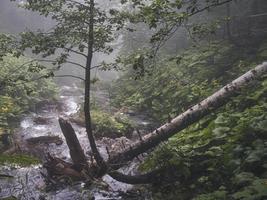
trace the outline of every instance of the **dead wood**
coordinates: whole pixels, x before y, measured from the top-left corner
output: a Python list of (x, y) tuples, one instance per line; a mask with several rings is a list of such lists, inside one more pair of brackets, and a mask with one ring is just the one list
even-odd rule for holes
[(87, 167), (87, 160), (85, 156), (84, 152), (80, 144), (73, 128), (70, 123), (62, 118), (59, 118), (59, 123), (62, 131), (65, 138), (70, 151), (70, 155), (73, 162), (77, 167), (81, 169)]

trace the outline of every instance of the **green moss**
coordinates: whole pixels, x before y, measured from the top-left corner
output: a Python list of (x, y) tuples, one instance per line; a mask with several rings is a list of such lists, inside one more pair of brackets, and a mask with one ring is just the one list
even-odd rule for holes
[(21, 154), (11, 155), (6, 155), (0, 154), (0, 165), (7, 165), (5, 164), (18, 165), (24, 167), (28, 166), (33, 165), (39, 164), (40, 162), (37, 158), (30, 156)]

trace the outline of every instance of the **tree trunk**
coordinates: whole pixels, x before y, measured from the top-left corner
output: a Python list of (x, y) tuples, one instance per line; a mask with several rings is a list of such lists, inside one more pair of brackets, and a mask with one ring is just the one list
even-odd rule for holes
[(100, 168), (100, 169), (105, 168), (104, 165), (105, 167), (104, 161), (99, 152), (96, 145), (94, 136), (93, 136), (91, 119), (90, 108), (90, 95), (91, 83), (90, 79), (91, 75), (91, 65), (93, 56), (94, 40), (94, 0), (90, 0), (90, 11), (89, 28), (88, 49), (86, 65), (85, 84), (84, 108), (85, 120), (85, 125), (87, 134), (92, 152), (95, 159)]
[(81, 169), (87, 167), (87, 160), (83, 150), (79, 142), (74, 130), (71, 125), (68, 121), (61, 118), (59, 118), (59, 123), (63, 134), (65, 138), (70, 151), (70, 155), (74, 165), (77, 166), (78, 169)]
[(126, 163), (141, 154), (155, 147), (162, 142), (166, 140), (180, 131), (186, 128), (190, 125), (198, 121), (205, 116), (209, 114), (228, 102), (231, 97), (235, 96), (242, 87), (247, 85), (254, 80), (262, 76), (266, 73), (267, 69), (267, 62), (265, 62), (261, 65), (258, 65), (256, 68), (251, 70), (246, 73), (222, 88), (209, 97), (204, 100), (186, 111), (162, 126), (150, 133), (145, 136), (141, 141), (134, 144), (130, 147), (126, 148), (123, 152), (118, 153), (110, 158), (107, 164), (108, 166), (112, 166), (112, 169), (118, 169)]

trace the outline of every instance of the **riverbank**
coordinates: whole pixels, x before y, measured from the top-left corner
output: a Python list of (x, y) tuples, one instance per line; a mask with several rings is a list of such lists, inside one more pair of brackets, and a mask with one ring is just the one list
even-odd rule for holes
[[(133, 192), (133, 186), (121, 183), (116, 181), (107, 175), (101, 180), (96, 182), (88, 188), (83, 182), (71, 183), (67, 188), (65, 183), (59, 183), (56, 191), (51, 188), (47, 188), (47, 183), (45, 177), (46, 172), (41, 165), (31, 165), (26, 167), (22, 167), (18, 165), (9, 165), (0, 167), (0, 172), (8, 175), (13, 178), (4, 179), (0, 179), (1, 187), (0, 197), (2, 198), (14, 195), (19, 199), (36, 199), (40, 198), (49, 199), (82, 199), (86, 198), (103, 199), (143, 199), (143, 193), (137, 191)], [(67, 118), (78, 112), (83, 97), (79, 88), (75, 84), (72, 87), (66, 86), (61, 87), (59, 104), (55, 105), (50, 104), (45, 106), (39, 111), (35, 113), (31, 113), (23, 118), (20, 124), (20, 129), (14, 136), (14, 142), (18, 145), (21, 152), (29, 154), (39, 158), (42, 163), (46, 160), (45, 155), (48, 153), (70, 163), (68, 147), (62, 134), (58, 122), (58, 117), (63, 116)], [(126, 137), (112, 138), (102, 137), (97, 140), (97, 145), (104, 158), (108, 158), (107, 148), (109, 149), (109, 153), (116, 152), (120, 150), (131, 143), (131, 139), (138, 140), (138, 135), (134, 131), (133, 138), (127, 138)], [(75, 130), (78, 138), (84, 151), (89, 158), (90, 155), (90, 148), (84, 128), (76, 124), (72, 124)], [(134, 160), (127, 166), (121, 169), (122, 172), (131, 174), (138, 173), (138, 169), (139, 161)], [(135, 116), (134, 119), (138, 118), (139, 128), (143, 127), (142, 133), (145, 132), (144, 127), (149, 126), (150, 123)], [(103, 100), (103, 96), (98, 97)], [(21, 188), (19, 189), (10, 189), (12, 188)]]

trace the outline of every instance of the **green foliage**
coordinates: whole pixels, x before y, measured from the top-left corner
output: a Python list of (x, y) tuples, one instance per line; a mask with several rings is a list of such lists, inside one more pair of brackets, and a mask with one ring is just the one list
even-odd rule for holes
[[(177, 182), (168, 184), (164, 180), (159, 180), (159, 184), (152, 188), (155, 199), (196, 199), (200, 200), (249, 199), (265, 199), (267, 190), (266, 179), (267, 124), (267, 106), (266, 101), (267, 83), (266, 76), (260, 80), (256, 80), (248, 87), (240, 92), (239, 96), (234, 98), (224, 107), (171, 138), (167, 144), (163, 144), (155, 150), (149, 158), (140, 166), (140, 170), (145, 171), (161, 168), (165, 168), (165, 176), (170, 178), (169, 173)], [(147, 111), (157, 120), (162, 123), (167, 121), (168, 115), (175, 116), (179, 114), (189, 107), (195, 104), (244, 72), (263, 61), (263, 52), (265, 51), (266, 41), (255, 42), (243, 47), (231, 45), (223, 41), (222, 43), (216, 42), (197, 48), (191, 48), (174, 58), (166, 59), (152, 69), (149, 74), (135, 81), (132, 69), (120, 78), (115, 84), (113, 95), (114, 99), (113, 104), (119, 107), (125, 106), (130, 107), (142, 112)]]
[[(265, 199), (267, 194), (266, 174), (267, 170), (266, 164), (267, 146), (266, 137), (267, 129), (266, 123), (267, 115), (266, 92), (267, 86), (266, 77), (261, 81), (255, 82), (250, 88), (243, 91), (241, 95), (233, 99), (233, 101), (213, 115), (209, 116), (171, 138), (168, 143), (162, 146), (155, 151), (152, 156), (147, 159), (140, 169), (147, 171), (160, 167), (174, 167), (173, 174), (179, 181), (184, 180), (181, 185), (175, 185), (167, 186), (163, 184), (161, 187), (166, 188), (174, 194), (183, 196), (184, 193), (191, 194), (190, 198), (186, 196), (180, 199), (211, 200), (215, 200), (234, 199), (234, 200)], [(162, 199), (166, 196), (162, 194)], [(154, 190), (158, 191), (158, 188)]]
[(23, 57), (16, 58), (10, 54), (7, 54), (0, 63), (0, 75), (1, 73), (0, 81), (1, 85), (0, 88), (0, 132), (7, 131), (11, 127), (13, 123), (23, 112), (28, 111), (35, 108), (35, 105), (43, 101), (48, 100), (56, 100), (56, 86), (51, 79), (38, 79), (47, 73), (45, 69), (36, 62), (30, 62), (27, 58)]
[[(148, 3), (143, 2), (145, 1), (125, 0), (120, 2), (123, 4), (128, 3), (132, 6), (134, 11), (130, 14), (126, 15), (129, 19), (130, 22), (142, 22), (146, 24), (151, 29), (155, 29), (155, 32), (151, 38), (150, 42), (155, 43), (163, 41), (167, 39), (173, 32), (176, 28), (180, 26), (191, 17), (201, 12), (217, 6), (223, 2), (215, 1), (209, 1), (201, 2), (197, 0), (191, 1), (184, 1), (178, 0), (174, 1), (164, 0), (158, 1), (160, 0), (153, 0)], [(125, 15), (123, 11), (122, 15), (123, 13), (125, 18)]]
[[(32, 52), (45, 58), (56, 54), (56, 59), (53, 58), (52, 64), (59, 68), (65, 63), (72, 60), (69, 54), (74, 54), (78, 56), (87, 57), (88, 43), (90, 39), (89, 34), (90, 36), (90, 17), (93, 11), (93, 32), (94, 36), (93, 43), (93, 52), (101, 52), (105, 54), (109, 54), (113, 52), (113, 47), (109, 44), (116, 39), (116, 31), (120, 30), (124, 25), (124, 18), (115, 14), (119, 11), (113, 8), (108, 12), (110, 8), (102, 8), (102, 6), (96, 3), (91, 7), (91, 2), (89, 1), (80, 2), (71, 0), (56, 0), (52, 3), (49, 1), (34, 1), (28, 0), (22, 7), (28, 10), (36, 12), (45, 17), (49, 17), (55, 21), (55, 26), (48, 32), (40, 29), (36, 31), (25, 31), (20, 34), (20, 49), (24, 50), (30, 48)], [(100, 64), (104, 70), (108, 67), (104, 62)], [(79, 63), (78, 66), (82, 66)]]
[(150, 69), (149, 73), (140, 79), (135, 80), (135, 71), (130, 70), (126, 73), (115, 83), (113, 93), (113, 105), (120, 107), (124, 106), (131, 107), (135, 109), (149, 112), (155, 120), (162, 122), (168, 118), (168, 115), (174, 116), (180, 113), (185, 109), (196, 103), (204, 97), (209, 95), (223, 85), (249, 68), (251, 68), (249, 57), (245, 49), (241, 49), (225, 43), (213, 43), (197, 48), (192, 48), (179, 55), (174, 58), (164, 60), (152, 68), (146, 67), (146, 69)]
[(200, 195), (197, 197), (192, 200), (227, 200), (227, 192), (223, 190), (219, 191), (221, 190), (219, 190), (214, 192), (213, 193)]
[(0, 165), (18, 165), (22, 167), (26, 167), (27, 166), (39, 164), (41, 162), (38, 159), (31, 156), (21, 154), (11, 155), (6, 155), (0, 154)]
[[(121, 12), (116, 12), (116, 15), (121, 16), (121, 18), (126, 18), (129, 22), (126, 29), (130, 32), (124, 34), (125, 40), (130, 40), (129, 45), (126, 45), (126, 49), (123, 53), (138, 49), (147, 49), (150, 56), (146, 57), (144, 54), (144, 63), (152, 62), (150, 60), (157, 60), (159, 55), (166, 51), (170, 50), (171, 46), (170, 41), (173, 41), (176, 46), (175, 51), (179, 50), (179, 43), (183, 43), (182, 39), (189, 41), (186, 35), (182, 33), (184, 28), (188, 32), (191, 39), (197, 44), (201, 42), (201, 39), (205, 39), (210, 40), (210, 36), (214, 37), (218, 30), (224, 26), (225, 22), (229, 20), (229, 16), (225, 17), (225, 12), (217, 12), (216, 6), (217, 7), (231, 2), (233, 0), (225, 1), (208, 1), (195, 0), (185, 1), (179, 0), (175, 1), (163, 0), (160, 1), (156, 0), (152, 0), (148, 2), (144, 1), (129, 0), (121, 1), (122, 4), (127, 3), (129, 10), (124, 10)], [(214, 9), (216, 14), (209, 13), (207, 16), (206, 12)], [(205, 20), (196, 19), (204, 17), (205, 15)], [(168, 54), (173, 54), (173, 52), (168, 52)], [(183, 39), (181, 38), (181, 34), (183, 35)], [(190, 23), (190, 26), (185, 25)], [(146, 68), (149, 67), (146, 63)], [(140, 29), (140, 23), (141, 25), (141, 32)]]
[(20, 54), (20, 53), (16, 47), (16, 43), (12, 37), (11, 35), (0, 33), (0, 60), (2, 60), (5, 55), (9, 53), (11, 54), (12, 53), (13, 55), (18, 57)]
[(117, 137), (126, 136), (132, 133), (133, 129), (131, 124), (129, 120), (124, 116), (113, 116), (109, 114), (99, 110), (94, 110), (91, 112), (92, 118), (92, 124), (94, 132), (96, 137)]
[[(99, 138), (103, 137), (107, 137), (114, 138), (124, 136), (128, 136), (131, 134), (133, 130), (133, 126), (129, 119), (124, 115), (116, 114), (117, 115), (112, 115), (106, 112), (96, 108), (94, 108), (91, 112), (92, 124), (92, 128), (96, 137)], [(84, 125), (84, 112), (80, 111), (77, 116), (73, 116), (71, 119), (73, 122), (82, 125)]]
[(267, 198), (267, 186), (266, 179), (257, 179), (253, 181), (249, 186), (242, 188), (242, 190), (235, 193), (232, 196), (234, 200), (260, 200), (266, 198)]

